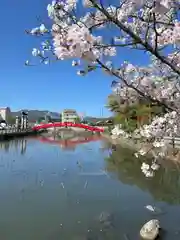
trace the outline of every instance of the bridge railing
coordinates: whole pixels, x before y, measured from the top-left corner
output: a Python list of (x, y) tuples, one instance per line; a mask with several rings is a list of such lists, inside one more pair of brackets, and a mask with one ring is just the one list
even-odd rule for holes
[(64, 123), (59, 123), (55, 122), (57, 123), (51, 123), (43, 124), (38, 126), (34, 126), (33, 129), (33, 130), (37, 130), (49, 128), (64, 127), (77, 127), (86, 129), (92, 131), (102, 132), (105, 130), (102, 128), (96, 127), (83, 124), (79, 123), (66, 122)]
[(31, 127), (23, 129), (21, 128), (12, 127), (10, 128), (4, 128), (0, 129), (0, 135), (6, 134), (10, 133), (8, 134), (13, 133), (17, 133), (20, 132), (18, 133), (23, 132), (31, 132), (32, 130), (32, 128)]

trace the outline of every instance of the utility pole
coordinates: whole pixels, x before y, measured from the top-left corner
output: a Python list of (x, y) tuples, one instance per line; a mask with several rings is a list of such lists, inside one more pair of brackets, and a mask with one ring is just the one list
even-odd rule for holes
[(103, 117), (103, 108), (100, 108), (100, 117)]

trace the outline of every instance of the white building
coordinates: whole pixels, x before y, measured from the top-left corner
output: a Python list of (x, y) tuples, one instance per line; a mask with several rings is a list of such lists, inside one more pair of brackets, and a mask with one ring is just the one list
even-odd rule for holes
[(7, 122), (8, 123), (9, 118), (10, 120), (11, 115), (11, 111), (9, 107), (1, 107), (0, 110), (0, 121), (2, 121), (2, 120)]
[(62, 113), (62, 117), (61, 115), (62, 119), (62, 122), (70, 122), (75, 123), (78, 118), (78, 114), (77, 114), (76, 110), (70, 109), (65, 109)]

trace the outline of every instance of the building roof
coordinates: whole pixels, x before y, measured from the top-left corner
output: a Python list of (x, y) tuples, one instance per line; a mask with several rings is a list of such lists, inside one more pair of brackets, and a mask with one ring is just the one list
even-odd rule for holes
[(70, 113), (77, 114), (76, 110), (72, 109), (65, 109), (61, 112), (66, 113)]
[(0, 111), (1, 110), (11, 109), (9, 107), (0, 107)]

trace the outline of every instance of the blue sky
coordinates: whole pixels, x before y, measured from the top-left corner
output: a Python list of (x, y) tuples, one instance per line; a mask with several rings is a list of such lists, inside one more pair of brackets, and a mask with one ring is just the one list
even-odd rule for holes
[[(0, 69), (1, 87), (0, 106), (10, 106), (12, 110), (27, 109), (46, 109), (59, 112), (65, 108), (74, 108), (79, 112), (83, 112), (87, 115), (101, 116), (103, 111), (104, 116), (111, 115), (104, 106), (108, 95), (111, 91), (110, 87), (112, 79), (100, 72), (95, 72), (90, 74), (86, 77), (80, 77), (76, 75), (76, 69), (71, 67), (70, 62), (64, 61), (60, 61), (48, 66), (41, 65), (33, 67), (25, 67), (23, 62), (31, 57), (31, 51), (33, 47), (38, 47), (38, 40), (31, 36), (29, 36), (25, 33), (25, 29), (30, 29), (39, 25), (41, 21), (37, 20), (38, 15), (42, 20), (47, 21), (47, 14), (46, 7), (49, 1), (47, 0), (33, 0), (29, 1), (25, 0), (12, 0), (14, 1), (1, 0), (1, 12), (0, 16), (1, 30), (0, 47), (1, 45)], [(139, 62), (146, 62), (147, 58), (144, 53), (142, 54), (132, 52), (122, 49), (118, 59), (125, 60), (123, 59), (130, 60), (135, 64), (139, 58)]]

